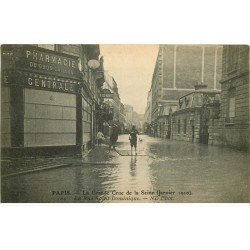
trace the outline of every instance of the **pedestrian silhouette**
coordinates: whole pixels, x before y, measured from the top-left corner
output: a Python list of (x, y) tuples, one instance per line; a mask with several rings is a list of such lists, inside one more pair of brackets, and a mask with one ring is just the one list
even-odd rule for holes
[(112, 127), (111, 135), (110, 136), (110, 141), (109, 148), (110, 150), (112, 146), (114, 150), (115, 148), (116, 145), (115, 145), (118, 139), (118, 128), (116, 124), (115, 123)]
[(132, 155), (133, 146), (135, 150), (136, 155), (137, 153), (137, 136), (139, 133), (136, 129), (136, 128), (133, 124), (132, 129), (130, 132), (129, 137), (131, 148), (131, 153)]

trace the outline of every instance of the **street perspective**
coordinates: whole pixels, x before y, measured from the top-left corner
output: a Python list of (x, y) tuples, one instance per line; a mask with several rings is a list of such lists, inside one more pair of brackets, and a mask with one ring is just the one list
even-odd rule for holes
[(249, 45), (161, 44), (134, 45), (82, 44), (34, 44), (20, 45), (1, 45), (1, 203), (246, 203), (250, 202), (249, 193)]

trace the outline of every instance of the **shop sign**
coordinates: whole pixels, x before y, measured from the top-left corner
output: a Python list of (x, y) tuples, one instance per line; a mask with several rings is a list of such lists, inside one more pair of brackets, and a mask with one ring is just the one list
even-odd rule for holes
[(102, 90), (102, 92), (100, 94), (100, 98), (113, 99), (113, 93), (111, 93), (111, 91), (107, 89), (106, 89)]
[(76, 93), (77, 86), (77, 82), (72, 81), (68, 80), (64, 80), (56, 78), (49, 78), (47, 77), (43, 78), (36, 76), (28, 76), (30, 77), (26, 77), (24, 82), (27, 87), (30, 87), (44, 89), (62, 92), (72, 93)]
[(80, 78), (80, 72), (78, 66), (78, 58), (74, 56), (68, 55), (63, 54), (58, 52), (52, 51), (45, 49), (26, 45), (18, 46), (12, 50), (15, 63), (15, 68), (24, 70), (28, 70), (31, 72), (45, 74), (61, 76), (78, 79)]
[(26, 72), (22, 72), (18, 71), (20, 72), (7, 72), (9, 73), (4, 75), (4, 82), (5, 84), (16, 85), (21, 85), (24, 87), (53, 91), (60, 92), (70, 93), (74, 94), (78, 93), (78, 89), (80, 89), (80, 82), (79, 82), (75, 80), (56, 77), (52, 77), (45, 75), (28, 73)]

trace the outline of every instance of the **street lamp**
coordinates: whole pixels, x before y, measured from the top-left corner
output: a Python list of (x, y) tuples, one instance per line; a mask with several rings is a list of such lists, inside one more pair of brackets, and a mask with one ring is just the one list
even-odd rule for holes
[[(94, 70), (98, 69), (100, 66), (100, 62), (98, 60), (94, 59), (90, 59), (87, 63), (89, 69)], [(82, 66), (81, 61), (79, 58), (78, 67), (81, 72), (82, 72)], [(83, 71), (86, 72), (87, 72), (87, 70)]]
[(94, 70), (100, 67), (100, 62), (99, 61), (95, 59), (92, 59), (87, 62), (89, 63), (87, 63), (89, 68), (93, 70)]

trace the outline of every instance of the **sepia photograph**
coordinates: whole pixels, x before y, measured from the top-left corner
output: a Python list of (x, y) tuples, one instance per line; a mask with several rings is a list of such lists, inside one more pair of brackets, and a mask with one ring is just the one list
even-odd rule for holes
[(2, 44), (1, 49), (1, 203), (8, 203), (249, 203), (249, 46), (242, 44), (42, 44)]
[(94, 249), (124, 250), (131, 249), (163, 249), (222, 250), (248, 249), (250, 188), (249, 129), (249, 8), (246, 0), (240, 0), (236, 2), (184, 0), (125, 1), (105, 0), (44, 1), (36, 3), (30, 0), (1, 1), (0, 30), (0, 117), (0, 234), (1, 250)]

